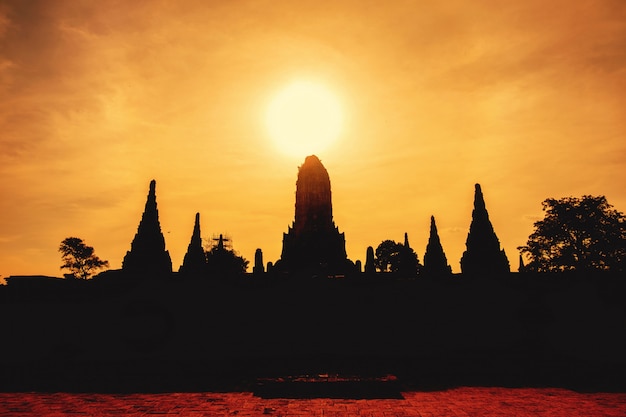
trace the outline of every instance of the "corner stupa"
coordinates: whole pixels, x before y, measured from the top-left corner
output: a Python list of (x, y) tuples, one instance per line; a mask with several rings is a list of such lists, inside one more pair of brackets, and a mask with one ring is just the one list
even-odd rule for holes
[(206, 275), (208, 270), (206, 255), (202, 243), (200, 228), (200, 213), (196, 213), (193, 232), (188, 248), (183, 260), (183, 263), (179, 269), (179, 273), (185, 275), (194, 275), (192, 276)]
[(135, 236), (131, 244), (131, 248), (124, 258), (122, 265), (122, 270), (140, 277), (168, 274), (172, 272), (172, 263), (169, 253), (165, 248), (165, 241), (159, 223), (156, 199), (156, 180), (151, 180), (150, 186), (145, 208)]
[(439, 237), (434, 216), (431, 216), (430, 233), (424, 257), (424, 266), (423, 270), (424, 274), (433, 276), (450, 275), (452, 274), (451, 268), (448, 262)]
[(461, 271), (465, 274), (485, 275), (506, 273), (510, 272), (510, 267), (508, 259), (504, 251), (500, 249), (500, 243), (491, 224), (484, 200), (480, 184), (476, 184), (475, 188), (474, 209), (472, 213), (472, 220), (466, 242), (466, 250), (463, 254), (461, 260)]

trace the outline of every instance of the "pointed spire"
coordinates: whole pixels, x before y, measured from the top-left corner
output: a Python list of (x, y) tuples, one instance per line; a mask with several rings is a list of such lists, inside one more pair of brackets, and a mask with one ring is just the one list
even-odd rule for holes
[(424, 257), (424, 273), (428, 275), (448, 275), (452, 273), (439, 238), (434, 216), (431, 216), (430, 230), (430, 234)]
[(404, 247), (406, 248), (410, 248), (409, 242), (408, 239), (408, 234), (406, 231), (404, 234)]
[(201, 245), (200, 221), (200, 213), (196, 213), (195, 217), (193, 233), (192, 234), (191, 243), (199, 244)]
[(476, 274), (496, 274), (510, 272), (510, 268), (508, 260), (504, 251), (500, 249), (500, 244), (489, 218), (480, 184), (475, 184), (474, 208), (472, 215), (472, 220), (466, 243), (466, 250), (461, 259), (461, 269), (463, 273)]
[(180, 273), (188, 275), (200, 275), (207, 272), (207, 264), (206, 255), (202, 245), (200, 226), (200, 214), (196, 213), (195, 218), (194, 227), (189, 245), (182, 264), (179, 270)]
[(156, 182), (153, 178), (153, 180), (151, 180), (149, 187), (149, 194), (148, 198), (156, 199)]
[(217, 247), (218, 250), (224, 250), (224, 243), (223, 236), (221, 233), (219, 236), (219, 239)]
[(519, 257), (519, 263), (518, 272), (522, 273), (525, 272), (526, 272), (526, 266), (525, 266), (522, 254), (520, 254)]
[(486, 207), (482, 191), (480, 184), (475, 184), (475, 191), (474, 206), (474, 210), (485, 211), (486, 213)]
[(171, 259), (169, 253), (165, 248), (165, 241), (161, 229), (158, 216), (158, 212), (156, 200), (156, 180), (151, 180), (149, 190), (143, 214), (136, 234), (131, 244), (131, 250), (127, 252), (122, 264), (122, 269), (137, 275), (146, 276), (167, 274), (172, 272), (172, 268)]

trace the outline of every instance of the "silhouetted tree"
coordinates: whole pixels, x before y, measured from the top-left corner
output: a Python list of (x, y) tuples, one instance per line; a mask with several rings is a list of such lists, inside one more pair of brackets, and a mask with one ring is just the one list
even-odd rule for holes
[(530, 257), (530, 261), (525, 267), (527, 271), (541, 272), (554, 271), (576, 271), (601, 270), (624, 271), (626, 262), (626, 219), (623, 213), (613, 209), (604, 196), (595, 196), (585, 195), (581, 198), (567, 197), (559, 199), (547, 199), (542, 202), (545, 218), (534, 223), (535, 230), (529, 237), (526, 245), (518, 248)]
[(59, 247), (59, 251), (62, 255), (63, 264), (60, 269), (67, 269), (76, 277), (83, 279), (88, 279), (95, 270), (106, 268), (109, 264), (107, 260), (102, 260), (94, 254), (94, 248), (86, 245), (81, 238), (69, 237), (62, 241)]
[[(416, 253), (407, 245), (390, 240), (386, 240), (377, 246), (375, 253), (375, 258), (374, 262), (378, 270), (382, 272), (396, 272), (412, 276), (418, 273), (420, 266)], [(405, 241), (407, 240), (405, 236)]]
[(374, 262), (377, 269), (382, 272), (389, 272), (396, 268), (397, 268), (397, 257), (399, 253), (399, 248), (400, 244), (392, 240), (385, 240), (378, 245), (375, 251), (375, 257)]
[(220, 234), (219, 243), (207, 252), (207, 260), (209, 273), (222, 277), (242, 274), (246, 272), (249, 261), (242, 257), (237, 255), (234, 251), (226, 248), (223, 242), (223, 236)]

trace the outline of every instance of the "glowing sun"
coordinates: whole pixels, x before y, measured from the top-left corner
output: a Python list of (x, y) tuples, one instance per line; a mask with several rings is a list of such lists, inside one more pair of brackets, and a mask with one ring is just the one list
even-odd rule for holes
[(336, 140), (341, 132), (343, 120), (343, 114), (341, 104), (337, 96), (324, 85), (306, 81), (298, 81), (287, 85), (274, 96), (267, 109), (266, 122), (270, 136), (280, 150), (288, 154), (300, 157), (319, 152), (325, 149)]

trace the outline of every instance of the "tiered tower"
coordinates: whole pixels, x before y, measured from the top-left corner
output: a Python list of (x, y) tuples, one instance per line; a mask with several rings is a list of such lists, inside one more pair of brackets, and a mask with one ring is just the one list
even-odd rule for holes
[(424, 268), (423, 270), (424, 274), (433, 276), (446, 275), (451, 275), (451, 268), (448, 262), (439, 238), (434, 216), (431, 216), (430, 233), (424, 257)]
[(200, 228), (200, 214), (196, 212), (194, 227), (191, 239), (186, 253), (184, 257), (183, 262), (179, 270), (180, 273), (186, 275), (192, 275), (199, 276), (207, 273), (207, 261), (205, 252), (202, 246), (202, 242)]
[(306, 271), (337, 273), (351, 272), (355, 266), (347, 257), (345, 246), (345, 237), (334, 224), (332, 213), (331, 188), (329, 174), (316, 155), (306, 157), (304, 164), (299, 169), (296, 185), (295, 220), (283, 237), (283, 246), (281, 258), (275, 266), (281, 270), (289, 272)]
[(504, 250), (500, 250), (500, 244), (489, 218), (480, 185), (476, 183), (475, 188), (474, 209), (472, 213), (472, 220), (466, 243), (467, 250), (463, 253), (461, 260), (461, 270), (463, 274), (485, 275), (505, 273), (511, 272), (508, 260)]
[(122, 264), (122, 270), (138, 277), (143, 277), (168, 274), (172, 272), (172, 263), (169, 253), (165, 248), (165, 241), (159, 223), (156, 199), (156, 180), (151, 180), (150, 186), (145, 208), (136, 234), (131, 244), (131, 250), (127, 252)]

